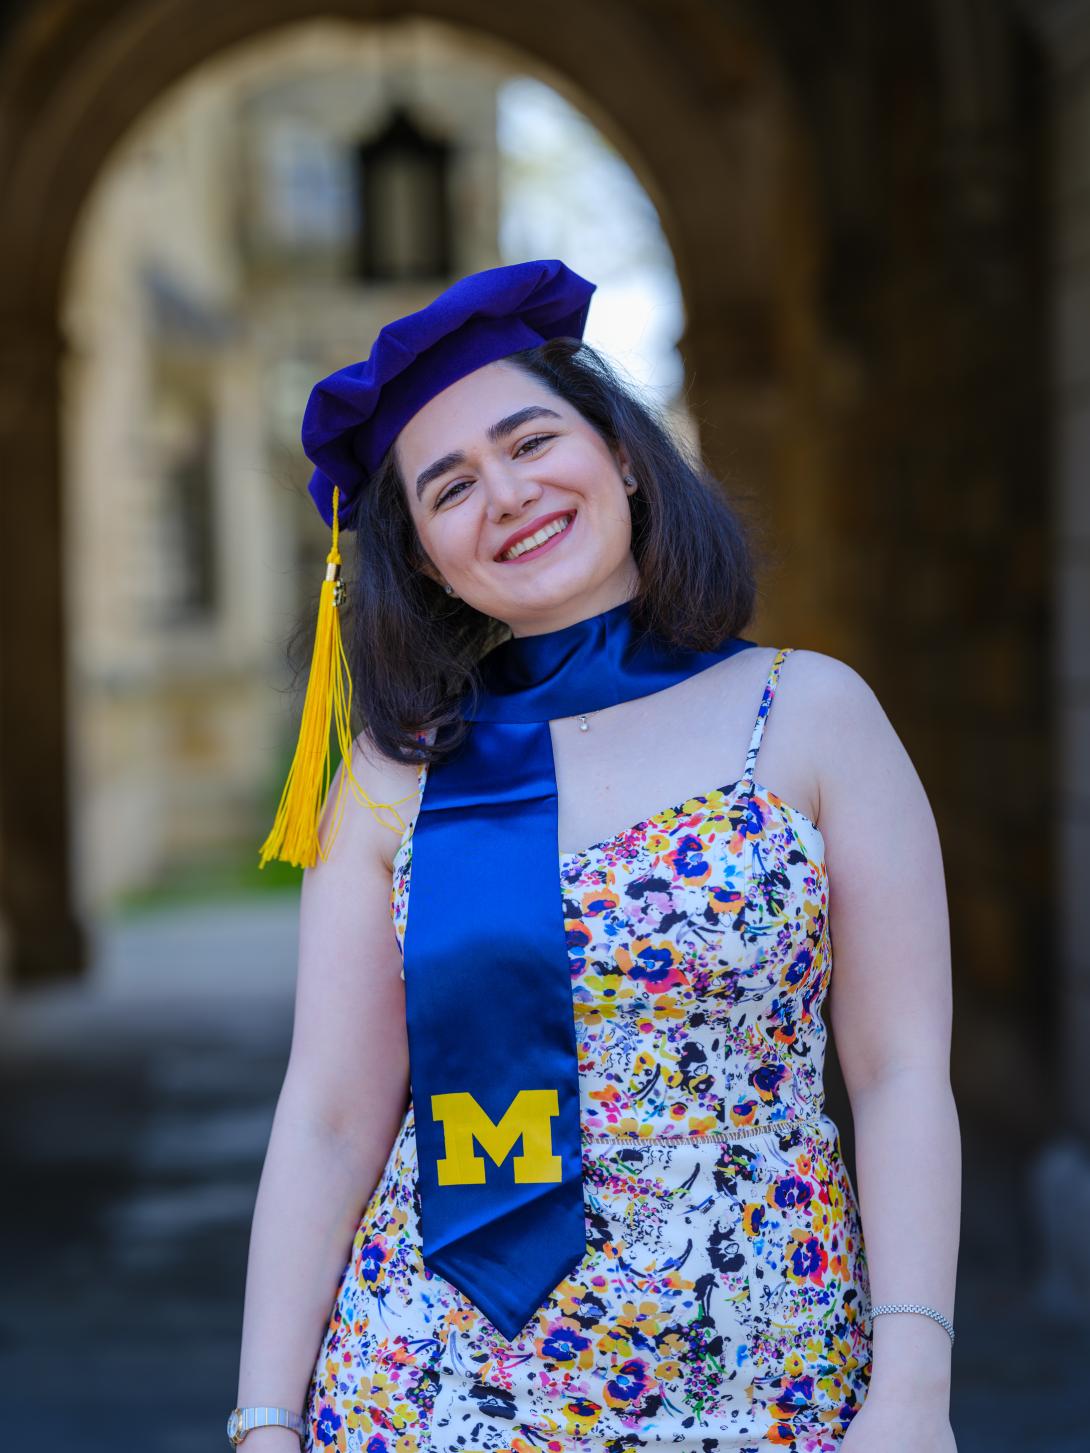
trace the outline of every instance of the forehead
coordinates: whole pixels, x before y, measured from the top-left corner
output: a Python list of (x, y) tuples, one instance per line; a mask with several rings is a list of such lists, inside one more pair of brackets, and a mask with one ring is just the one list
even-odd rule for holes
[(404, 471), (409, 474), (444, 452), (467, 448), (481, 441), (488, 427), (501, 418), (529, 404), (542, 403), (560, 413), (567, 413), (566, 404), (543, 383), (515, 366), (501, 360), (483, 366), (451, 384), (427, 403), (403, 426), (396, 440), (397, 455)]

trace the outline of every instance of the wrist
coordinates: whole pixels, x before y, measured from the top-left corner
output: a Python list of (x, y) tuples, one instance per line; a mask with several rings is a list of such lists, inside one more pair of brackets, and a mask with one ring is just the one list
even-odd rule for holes
[(904, 1397), (948, 1408), (951, 1382), (951, 1346), (949, 1338), (940, 1326), (925, 1317), (876, 1317), (873, 1329), (873, 1351), (871, 1381), (868, 1396), (878, 1392), (884, 1397)]
[(917, 1407), (929, 1406), (946, 1414), (949, 1410), (951, 1385), (949, 1371), (937, 1372), (909, 1364), (888, 1363), (883, 1366), (874, 1365), (867, 1394), (868, 1398), (878, 1398), (884, 1402), (902, 1402)]
[(228, 1416), (226, 1427), (227, 1441), (234, 1447), (246, 1445), (247, 1453), (283, 1453), (287, 1450), (297, 1453), (306, 1434), (305, 1413), (297, 1413), (291, 1408), (261, 1404), (239, 1404)]
[(947, 1412), (949, 1408), (951, 1385), (950, 1359), (948, 1355), (934, 1359), (908, 1355), (889, 1355), (884, 1358), (874, 1357), (868, 1393), (868, 1397), (879, 1396), (883, 1401), (894, 1400), (910, 1402), (917, 1406), (926, 1404)]

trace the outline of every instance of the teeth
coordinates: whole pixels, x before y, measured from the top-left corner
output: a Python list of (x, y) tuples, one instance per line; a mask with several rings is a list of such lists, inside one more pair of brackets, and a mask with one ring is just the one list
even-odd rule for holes
[(570, 521), (572, 515), (568, 514), (543, 527), (532, 536), (526, 537), (501, 556), (501, 560), (511, 560), (531, 549), (535, 548), (554, 535), (561, 532)]

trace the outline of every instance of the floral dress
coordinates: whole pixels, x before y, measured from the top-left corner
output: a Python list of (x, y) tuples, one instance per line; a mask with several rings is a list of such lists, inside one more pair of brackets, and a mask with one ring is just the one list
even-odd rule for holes
[[(307, 1398), (305, 1449), (351, 1453), (454, 1453), (454, 1449), (524, 1453), (677, 1447), (688, 1453), (834, 1450), (863, 1400), (870, 1372), (869, 1296), (857, 1205), (833, 1122), (823, 1113), (824, 1003), (832, 968), (828, 877), (820, 828), (753, 777), (760, 741), (787, 648), (782, 648), (768, 674), (741, 778), (661, 812), (591, 847), (559, 856), (559, 884), (567, 928), (579, 1056), (587, 1252), (510, 1344), (465, 1295), (422, 1264), (412, 1107), (408, 1111), (359, 1224), (317, 1359)], [(390, 902), (395, 932), (403, 945), (412, 855), (411, 825), (396, 854)]]

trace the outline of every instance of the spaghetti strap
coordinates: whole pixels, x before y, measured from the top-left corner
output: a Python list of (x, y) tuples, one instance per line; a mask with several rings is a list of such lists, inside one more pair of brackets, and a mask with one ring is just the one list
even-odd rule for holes
[(777, 651), (769, 669), (753, 729), (747, 753), (742, 781), (753, 781), (757, 757), (766, 721), (770, 710), (782, 664), (787, 655), (795, 648), (785, 647)]

